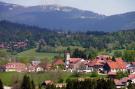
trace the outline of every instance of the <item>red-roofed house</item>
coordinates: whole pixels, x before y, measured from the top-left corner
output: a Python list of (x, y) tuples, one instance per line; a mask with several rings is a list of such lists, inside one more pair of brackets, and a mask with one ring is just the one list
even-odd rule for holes
[(9, 63), (5, 65), (7, 73), (9, 71), (10, 71), (23, 72), (27, 70), (27, 68), (25, 64), (21, 63)]
[(95, 59), (93, 60), (88, 62), (87, 67), (87, 71), (91, 72), (96, 71), (100, 72), (103, 71), (103, 67), (105, 63), (105, 61), (101, 59)]
[(121, 59), (116, 59), (116, 61), (109, 61), (105, 64), (103, 68), (104, 68), (104, 71), (108, 72), (106, 73), (111, 72), (115, 72), (115, 73), (119, 71), (123, 71), (123, 72), (127, 71), (126, 66), (127, 65), (126, 62), (125, 62)]
[(51, 64), (54, 64), (52, 65), (58, 69), (60, 68), (63, 69), (64, 69), (64, 61), (61, 59), (57, 59)]
[(114, 79), (114, 82), (117, 89), (121, 89), (126, 87), (125, 86), (120, 80), (116, 79)]

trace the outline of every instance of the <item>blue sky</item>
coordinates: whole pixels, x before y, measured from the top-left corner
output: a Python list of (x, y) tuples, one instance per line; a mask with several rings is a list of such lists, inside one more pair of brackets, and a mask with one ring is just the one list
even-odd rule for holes
[[(49, 4), (55, 4), (64, 6), (68, 6), (75, 7), (80, 9), (93, 11), (98, 13), (100, 14), (111, 15), (123, 13), (133, 11), (135, 11), (135, 0), (46, 0), (46, 3)], [(27, 6), (39, 5), (43, 4), (44, 1), (42, 0), (0, 0), (1, 1), (13, 3)]]

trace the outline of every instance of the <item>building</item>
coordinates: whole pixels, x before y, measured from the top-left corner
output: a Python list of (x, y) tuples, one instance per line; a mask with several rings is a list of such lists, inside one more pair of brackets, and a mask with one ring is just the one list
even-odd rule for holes
[(103, 67), (105, 72), (107, 73), (112, 72), (112, 73), (116, 73), (120, 71), (124, 72), (127, 71), (127, 67), (126, 69), (127, 63), (122, 60), (121, 58), (117, 58), (117, 59), (114, 60), (116, 61), (107, 61), (107, 62)]
[(7, 72), (14, 71), (19, 72), (23, 72), (27, 70), (27, 69), (26, 65), (22, 63), (18, 63), (14, 62), (15, 63), (9, 63), (5, 65), (6, 71)]
[(65, 65), (64, 61), (61, 59), (57, 59), (52, 62), (54, 63), (52, 63), (55, 68), (57, 69), (61, 68), (59, 69), (64, 69), (64, 65)]
[(0, 68), (0, 72), (5, 72), (6, 69), (4, 65), (3, 67), (1, 64)]

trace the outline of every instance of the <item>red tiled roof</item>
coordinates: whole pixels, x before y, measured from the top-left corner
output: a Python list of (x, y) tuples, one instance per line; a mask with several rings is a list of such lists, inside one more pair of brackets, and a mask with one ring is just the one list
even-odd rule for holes
[(69, 61), (71, 63), (76, 63), (80, 61), (82, 59), (80, 58), (70, 58)]
[(26, 67), (27, 68), (25, 64), (21, 63), (9, 63), (5, 65), (6, 69), (16, 69), (16, 71), (25, 71)]
[(104, 61), (99, 59), (95, 59), (91, 61), (88, 63), (88, 66), (97, 66), (95, 65), (102, 66), (104, 63)]
[(120, 59), (116, 59), (116, 61), (109, 61), (107, 62), (108, 66), (112, 69), (126, 69), (126, 62), (124, 62), (124, 61)]
[(123, 85), (121, 81), (117, 79), (114, 79), (115, 86), (116, 85)]
[(120, 80), (123, 84), (124, 83), (127, 82), (129, 78), (127, 77), (125, 77)]
[(129, 75), (128, 76), (129, 79), (134, 79), (135, 78), (135, 74), (131, 74)]
[(53, 64), (56, 65), (64, 65), (64, 63), (62, 59), (58, 59), (54, 61)]

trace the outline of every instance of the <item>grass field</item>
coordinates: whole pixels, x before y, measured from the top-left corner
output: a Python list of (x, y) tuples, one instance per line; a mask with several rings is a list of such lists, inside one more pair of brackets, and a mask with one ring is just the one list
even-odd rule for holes
[[(13, 56), (16, 58), (20, 60), (22, 60), (20, 61), (25, 63), (29, 62), (34, 59), (39, 59), (43, 61), (44, 60), (48, 60), (52, 61), (56, 55), (57, 56), (64, 57), (64, 50), (68, 49), (66, 48), (68, 47), (63, 47), (59, 46), (61, 47), (56, 47), (55, 50), (57, 51), (61, 51), (62, 52), (63, 50), (63, 53), (54, 53), (40, 52), (42, 53), (34, 51), (36, 50), (36, 48), (24, 51)], [(76, 46), (70, 46), (70, 49), (73, 50), (77, 48), (81, 50), (84, 50), (84, 48)]]
[(30, 78), (31, 79), (35, 81), (33, 82), (37, 85), (41, 83), (46, 80), (53, 80), (55, 82), (59, 82), (62, 78), (63, 82), (66, 82), (67, 79), (71, 79), (84, 78), (107, 78), (107, 75), (98, 75), (94, 77), (94, 76), (92, 77), (91, 75), (93, 74), (89, 73), (79, 74), (78, 78), (75, 74), (74, 76), (74, 73), (61, 71), (46, 71), (48, 72), (34, 73), (25, 73), (11, 72), (1, 72), (0, 74), (0, 78), (4, 84), (5, 85), (10, 86), (12, 85), (14, 81), (18, 80), (21, 81), (24, 75), (27, 74)]
[(20, 53), (19, 53), (16, 55), (15, 56), (17, 59), (22, 60), (20, 61), (27, 63), (25, 62), (30, 62), (30, 60), (39, 59), (43, 61), (44, 60), (50, 60), (50, 61), (54, 59), (55, 56), (59, 56), (59, 54), (62, 58), (64, 55), (63, 54), (55, 53), (40, 53), (35, 51), (35, 49), (29, 49), (31, 50), (24, 51)]
[[(56, 82), (57, 82), (61, 79), (63, 79), (65, 82), (66, 80), (71, 74), (72, 73), (60, 71), (52, 71), (54, 72), (50, 71), (49, 72), (39, 73), (28, 73), (27, 74), (30, 78), (34, 80), (34, 81), (37, 86), (40, 82), (41, 83), (46, 80), (52, 80)], [(12, 72), (1, 72), (0, 74), (0, 78), (4, 84), (4, 85), (11, 86), (15, 80), (22, 80), (23, 76), (27, 73), (22, 73)]]

